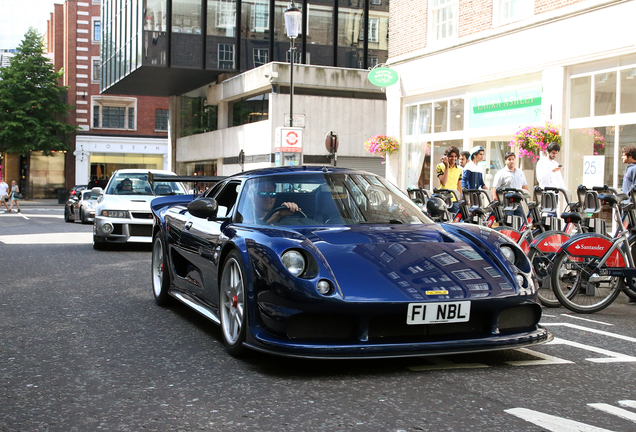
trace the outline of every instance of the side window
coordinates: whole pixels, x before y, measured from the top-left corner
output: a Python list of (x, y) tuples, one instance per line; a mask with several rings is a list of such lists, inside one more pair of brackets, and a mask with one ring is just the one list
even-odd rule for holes
[(224, 217), (230, 215), (235, 204), (237, 200), (240, 182), (230, 182), (224, 187), (216, 197), (218, 208), (217, 217)]
[(221, 182), (217, 183), (204, 194), (204, 196), (210, 198), (214, 198), (225, 184), (224, 182)]

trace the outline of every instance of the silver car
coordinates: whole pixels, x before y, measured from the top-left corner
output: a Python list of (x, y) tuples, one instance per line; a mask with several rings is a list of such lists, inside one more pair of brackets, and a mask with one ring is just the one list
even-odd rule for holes
[(65, 221), (70, 223), (79, 221), (83, 224), (93, 223), (95, 218), (95, 206), (97, 203), (98, 195), (92, 194), (92, 191), (88, 190), (82, 190), (77, 195), (73, 196), (69, 199), (65, 208), (65, 213), (64, 215)]
[(183, 184), (177, 181), (165, 181), (155, 182), (153, 189), (148, 180), (148, 174), (176, 175), (170, 171), (141, 169), (124, 169), (114, 172), (105, 189), (93, 188), (92, 193), (99, 196), (95, 210), (95, 220), (93, 232), (93, 249), (100, 249), (109, 244), (138, 243), (151, 243), (154, 222), (149, 203), (158, 196), (175, 195), (186, 195), (186, 190)]

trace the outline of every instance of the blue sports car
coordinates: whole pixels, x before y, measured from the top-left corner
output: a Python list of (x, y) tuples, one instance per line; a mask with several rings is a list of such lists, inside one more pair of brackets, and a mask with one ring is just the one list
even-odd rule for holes
[(552, 337), (539, 323), (541, 312), (529, 261), (519, 247), (508, 238), (491, 229), (475, 225), (433, 223), (405, 194), (382, 177), (346, 168), (304, 166), (261, 169), (224, 178), (197, 199), (193, 195), (160, 197), (152, 201), (154, 224), (152, 262), (152, 282), (155, 301), (162, 307), (178, 300), (220, 325), (224, 343), (231, 354), (238, 355), (249, 349), (286, 356), (313, 358), (366, 358), (420, 356), (517, 348), (549, 341)]

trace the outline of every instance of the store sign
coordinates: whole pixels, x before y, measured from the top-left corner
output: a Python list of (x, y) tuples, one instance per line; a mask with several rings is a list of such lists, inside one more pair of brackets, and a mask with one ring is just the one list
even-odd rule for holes
[(470, 100), (470, 110), (469, 117), (471, 129), (476, 128), (509, 125), (513, 125), (518, 126), (536, 122), (541, 120), (541, 114), (540, 110), (542, 97), (542, 87), (538, 87), (528, 88), (472, 97)]
[(374, 85), (380, 87), (386, 87), (394, 84), (398, 82), (399, 77), (397, 72), (389, 68), (377, 67), (369, 72), (368, 76), (368, 80)]

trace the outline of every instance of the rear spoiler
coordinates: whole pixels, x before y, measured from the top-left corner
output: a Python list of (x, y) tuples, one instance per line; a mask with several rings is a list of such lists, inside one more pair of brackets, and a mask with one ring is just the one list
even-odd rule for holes
[(227, 178), (227, 176), (186, 176), (158, 174), (154, 174), (150, 171), (148, 174), (148, 181), (154, 190), (154, 182), (161, 181), (174, 181), (181, 182), (194, 183), (194, 190), (203, 190), (199, 186), (199, 184), (215, 184)]

